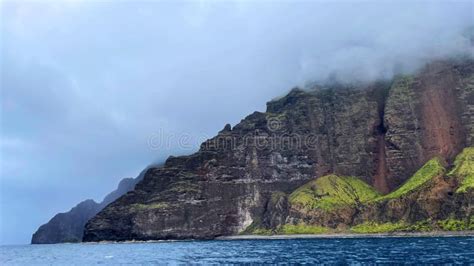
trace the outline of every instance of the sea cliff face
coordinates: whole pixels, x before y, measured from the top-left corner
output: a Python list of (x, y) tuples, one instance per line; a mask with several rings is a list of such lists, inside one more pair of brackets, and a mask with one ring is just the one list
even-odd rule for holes
[[(454, 193), (461, 177), (446, 174), (447, 169), (453, 169), (454, 158), (466, 147), (474, 146), (474, 63), (470, 61), (441, 61), (432, 63), (412, 76), (397, 76), (393, 80), (365, 85), (335, 85), (316, 87), (309, 90), (294, 89), (286, 96), (268, 103), (266, 112), (255, 112), (233, 127), (228, 125), (215, 137), (203, 143), (197, 153), (188, 156), (170, 157), (162, 168), (150, 168), (135, 188), (103, 209), (85, 225), (84, 241), (173, 239), (196, 238), (203, 239), (242, 233), (315, 231), (360, 226), (370, 223), (414, 223), (432, 218), (441, 221), (449, 220), (452, 214), (464, 219), (471, 214), (471, 187), (462, 193)], [(434, 157), (437, 171), (423, 182), (408, 193), (396, 192), (413, 179), (414, 174)], [(329, 195), (329, 199), (322, 202), (316, 200)], [(437, 213), (438, 205), (444, 207)]]

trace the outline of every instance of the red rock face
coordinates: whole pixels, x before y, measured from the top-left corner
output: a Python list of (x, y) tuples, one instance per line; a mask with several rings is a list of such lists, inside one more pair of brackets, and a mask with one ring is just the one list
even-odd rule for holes
[(385, 110), (385, 124), (388, 130), (385, 137), (386, 147), (386, 162), (388, 170), (387, 177), (388, 187), (392, 190), (400, 185), (423, 163), (436, 156), (441, 156), (449, 162), (461, 151), (463, 147), (472, 145), (473, 126), (472, 115), (472, 103), (467, 100), (474, 96), (473, 88), (468, 84), (472, 78), (472, 63), (457, 65), (450, 62), (435, 62), (422, 69), (419, 74), (409, 77), (399, 77), (395, 79), (390, 91)]
[(439, 155), (450, 160), (462, 150), (466, 142), (465, 131), (462, 125), (461, 117), (462, 105), (459, 101), (459, 97), (455, 88), (461, 86), (461, 78), (457, 72), (452, 68), (442, 63), (436, 63), (428, 66), (424, 72), (419, 76), (418, 82), (414, 84), (414, 89), (420, 96), (420, 107), (421, 113), (420, 120), (422, 127), (422, 131), (421, 138), (423, 151), (422, 155), (424, 160), (428, 160), (433, 157)]

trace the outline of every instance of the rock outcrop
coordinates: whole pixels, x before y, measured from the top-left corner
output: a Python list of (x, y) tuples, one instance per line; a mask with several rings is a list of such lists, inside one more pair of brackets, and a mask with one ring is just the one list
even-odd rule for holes
[(41, 225), (32, 237), (31, 244), (49, 244), (60, 243), (81, 242), (84, 226), (86, 222), (100, 211), (100, 204), (91, 199), (88, 199), (78, 204), (69, 211), (68, 212), (56, 214), (48, 223)]
[(138, 182), (142, 180), (147, 169), (147, 168), (135, 178), (125, 178), (121, 180), (116, 190), (110, 193), (104, 198), (102, 202), (98, 203), (91, 199), (86, 200), (78, 204), (69, 211), (68, 212), (56, 214), (49, 222), (39, 227), (37, 231), (33, 234), (31, 242), (33, 244), (49, 244), (60, 243), (81, 242), (82, 240), (85, 224), (101, 210), (109, 204), (124, 194), (133, 189)]
[[(440, 61), (428, 65), (415, 75), (395, 77), (392, 81), (376, 82), (366, 85), (331, 85), (312, 88), (308, 90), (294, 89), (286, 96), (268, 103), (266, 112), (254, 112), (232, 128), (228, 125), (215, 137), (203, 143), (199, 151), (193, 155), (169, 158), (163, 167), (148, 169), (144, 178), (133, 190), (106, 207), (87, 223), (84, 234), (84, 241), (174, 239), (196, 238), (203, 239), (248, 232), (250, 228), (274, 229), (300, 217), (292, 217), (292, 206), (286, 196), (309, 181), (326, 175), (351, 176), (374, 187), (381, 193), (385, 194), (398, 188), (429, 160), (437, 156), (449, 164), (453, 162), (455, 156), (465, 147), (474, 145), (474, 63), (470, 60), (457, 61)], [(342, 211), (343, 217), (331, 217), (332, 226), (354, 223), (363, 214), (349, 206), (350, 215)]]

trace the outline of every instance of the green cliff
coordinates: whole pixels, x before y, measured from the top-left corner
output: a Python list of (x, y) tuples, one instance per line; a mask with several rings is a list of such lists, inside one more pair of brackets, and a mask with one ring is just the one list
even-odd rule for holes
[[(345, 233), (380, 233), (405, 232), (451, 231), (474, 230), (474, 216), (471, 211), (473, 202), (474, 190), (473, 178), (474, 168), (474, 147), (467, 147), (456, 158), (453, 165), (447, 171), (441, 158), (435, 157), (427, 162), (397, 189), (385, 195), (381, 195), (372, 187), (356, 177), (348, 177), (333, 175), (324, 176), (309, 182), (298, 188), (288, 195), (288, 199), (290, 212), (284, 223), (272, 228), (257, 227), (247, 233), (260, 234), (300, 234)], [(440, 201), (447, 205), (436, 210), (436, 214), (429, 217), (414, 218), (409, 216), (401, 219), (392, 219), (388, 213), (398, 208), (399, 215), (408, 210), (412, 206), (418, 206), (416, 212), (422, 213), (430, 209), (429, 203), (434, 202), (435, 208)], [(337, 224), (328, 223), (324, 217), (342, 217), (347, 214), (350, 220), (344, 220)], [(464, 201), (466, 208), (462, 212), (462, 206), (455, 202), (460, 200)], [(426, 198), (438, 197), (438, 201), (426, 201)], [(458, 205), (449, 211), (449, 203)], [(316, 216), (321, 219), (312, 219)]]

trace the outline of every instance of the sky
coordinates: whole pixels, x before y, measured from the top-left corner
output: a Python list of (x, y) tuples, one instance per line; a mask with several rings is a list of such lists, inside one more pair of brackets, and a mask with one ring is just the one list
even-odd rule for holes
[(149, 164), (161, 162), (171, 155), (190, 154), (198, 148), (201, 141), (213, 136), (228, 123), (234, 125), (253, 111), (265, 111), (265, 102), (285, 94), (293, 87), (333, 77), (349, 82), (391, 77), (395, 71), (413, 71), (430, 60), (474, 52), (467, 33), (474, 23), (474, 1), (351, 1), (129, 1), (56, 1), (1, 1), (0, 28), (0, 244), (25, 244), (30, 242), (32, 233), (56, 213), (67, 211), (80, 201), (90, 198), (98, 201), (115, 188), (120, 179), (135, 176)]

